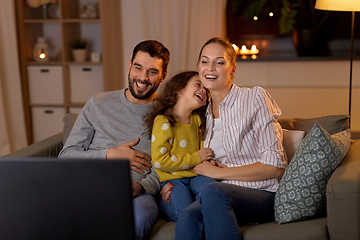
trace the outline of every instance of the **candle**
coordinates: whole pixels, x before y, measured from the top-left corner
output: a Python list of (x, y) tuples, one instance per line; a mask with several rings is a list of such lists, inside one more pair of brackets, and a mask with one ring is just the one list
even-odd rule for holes
[(259, 49), (257, 49), (256, 45), (252, 45), (251, 49), (247, 49), (245, 45), (242, 45), (241, 50), (240, 48), (239, 54), (243, 56), (248, 55), (255, 55), (259, 54)]
[(237, 55), (241, 54), (240, 53), (239, 47), (235, 44), (232, 44), (233, 47)]
[(259, 52), (259, 51), (256, 46), (257, 45), (252, 45), (251, 49), (250, 50), (250, 54), (258, 54)]
[(41, 53), (39, 56), (40, 59), (44, 59), (46, 57), (45, 53)]
[(241, 55), (245, 55), (249, 54), (249, 50), (247, 49), (245, 45), (242, 45), (240, 52)]

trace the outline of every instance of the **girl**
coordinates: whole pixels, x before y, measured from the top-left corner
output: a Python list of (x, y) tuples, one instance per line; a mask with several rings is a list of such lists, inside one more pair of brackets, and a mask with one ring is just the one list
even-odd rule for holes
[(204, 116), (207, 99), (207, 92), (200, 80), (197, 72), (193, 71), (186, 71), (178, 74), (168, 81), (159, 97), (154, 100), (153, 111), (148, 114), (145, 119), (147, 130), (152, 142), (151, 149), (152, 164), (161, 181), (162, 187), (168, 183), (172, 186), (171, 197), (159, 201), (159, 208), (167, 217), (171, 221), (177, 221), (179, 215), (181, 211), (200, 198), (200, 194), (203, 188), (211, 182), (216, 182), (211, 178), (195, 174), (193, 168), (195, 166), (206, 160), (211, 160), (213, 156), (213, 151), (209, 148), (202, 148), (202, 142), (205, 130), (205, 120)]

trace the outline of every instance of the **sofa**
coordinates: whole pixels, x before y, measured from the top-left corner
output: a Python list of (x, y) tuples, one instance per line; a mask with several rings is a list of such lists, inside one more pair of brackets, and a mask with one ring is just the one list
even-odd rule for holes
[[(291, 223), (279, 224), (275, 221), (263, 224), (257, 224), (240, 226), (243, 240), (285, 239), (286, 240), (296, 239), (323, 240), (327, 239), (336, 240), (341, 240), (360, 239), (360, 140), (351, 140), (351, 146), (345, 157), (340, 164), (332, 174), (326, 186), (326, 213), (320, 217)], [(56, 157), (63, 145), (63, 143), (66, 139), (76, 118), (77, 114), (67, 114), (64, 118), (64, 132), (53, 136), (7, 155), (4, 157)], [(330, 115), (317, 118), (302, 118), (282, 119), (278, 120), (284, 129), (293, 130), (301, 130), (306, 135), (315, 123), (321, 125), (329, 134), (333, 134), (349, 128), (349, 116), (345, 115)], [(174, 231), (176, 223), (160, 218), (154, 225), (149, 234), (149, 239), (158, 240), (174, 239)]]

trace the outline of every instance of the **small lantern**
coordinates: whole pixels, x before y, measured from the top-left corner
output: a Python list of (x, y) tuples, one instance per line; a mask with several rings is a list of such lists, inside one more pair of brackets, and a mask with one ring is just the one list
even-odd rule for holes
[(43, 37), (39, 37), (37, 40), (37, 42), (34, 47), (33, 54), (34, 54), (33, 56), (35, 61), (42, 62), (49, 61), (48, 45)]

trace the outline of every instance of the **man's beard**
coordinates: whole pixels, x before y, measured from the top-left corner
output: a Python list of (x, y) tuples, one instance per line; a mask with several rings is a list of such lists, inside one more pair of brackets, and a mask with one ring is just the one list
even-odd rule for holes
[[(159, 85), (159, 84), (152, 85), (152, 87), (145, 91), (138, 91), (138, 93), (137, 94), (134, 88), (134, 84), (136, 84), (136, 83), (135, 79), (130, 79), (130, 72), (128, 75), (128, 83), (130, 91), (133, 97), (137, 99), (142, 100), (149, 98), (155, 93)], [(138, 80), (138, 81), (142, 82), (139, 80)]]

